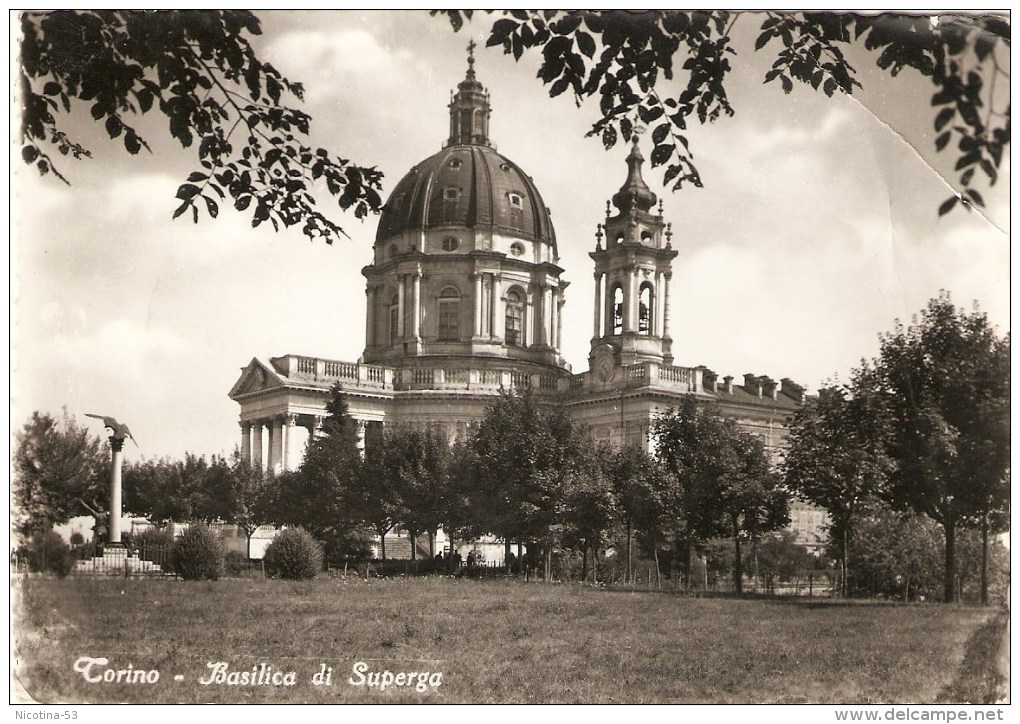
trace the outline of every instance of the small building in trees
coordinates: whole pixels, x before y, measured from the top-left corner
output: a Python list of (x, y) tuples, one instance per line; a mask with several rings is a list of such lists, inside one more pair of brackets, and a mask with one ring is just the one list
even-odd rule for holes
[(489, 138), (490, 95), (477, 79), (469, 53), (468, 70), (449, 103), (449, 135), (441, 149), (411, 168), (395, 187), (382, 212), (370, 262), (362, 270), (366, 281), (365, 348), (358, 362), (295, 354), (249, 361), (228, 395), (240, 406), (241, 451), (252, 463), (278, 471), (298, 468), (307, 441), (321, 425), (331, 388), (339, 382), (362, 441), (371, 427), (394, 423), (428, 424), (442, 428), (452, 440), (468, 435), (501, 390), (527, 389), (546, 404), (562, 406), (599, 441), (652, 448), (649, 431), (654, 418), (689, 395), (737, 420), (743, 429), (759, 437), (775, 462), (783, 449), (787, 419), (803, 400), (804, 388), (789, 379), (751, 373), (722, 376), (707, 367), (675, 364), (669, 287), (673, 263), (679, 253), (663, 205), (642, 179), (643, 159), (636, 134), (628, 156), (625, 182), (603, 210), (592, 210), (593, 221), (600, 221), (591, 256), (596, 285), (590, 310), (592, 334), (587, 371), (574, 372), (560, 353), (563, 326), (578, 323), (577, 313), (565, 320), (567, 281), (550, 213), (530, 175), (496, 149)]

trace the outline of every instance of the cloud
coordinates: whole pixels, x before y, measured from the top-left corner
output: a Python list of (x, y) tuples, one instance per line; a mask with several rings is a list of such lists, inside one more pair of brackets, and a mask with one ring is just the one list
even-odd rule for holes
[(381, 43), (371, 31), (361, 28), (330, 31), (301, 30), (287, 33), (272, 43), (266, 53), (288, 77), (301, 78), (306, 84), (310, 103), (344, 93), (343, 85), (352, 83), (388, 83), (394, 81), (411, 67), (413, 56), (407, 49), (396, 50)]

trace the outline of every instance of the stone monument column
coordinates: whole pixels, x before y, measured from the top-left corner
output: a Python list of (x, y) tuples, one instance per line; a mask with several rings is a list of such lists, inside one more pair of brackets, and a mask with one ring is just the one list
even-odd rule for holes
[(121, 537), (122, 490), (122, 450), (124, 443), (123, 437), (110, 436), (110, 442), (112, 453), (112, 463), (110, 501), (108, 545), (118, 547), (122, 546)]

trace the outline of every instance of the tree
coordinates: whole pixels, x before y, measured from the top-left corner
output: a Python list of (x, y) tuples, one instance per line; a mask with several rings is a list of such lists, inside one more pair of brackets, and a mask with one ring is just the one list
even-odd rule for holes
[(34, 532), (44, 532), (74, 516), (97, 510), (105, 510), (108, 504), (109, 451), (101, 440), (82, 427), (65, 411), (59, 420), (46, 413), (36, 411), (15, 436), (12, 489), (14, 529), (26, 539)]
[(792, 418), (783, 467), (786, 485), (790, 491), (826, 510), (832, 521), (831, 534), (838, 543), (842, 593), (848, 595), (849, 550), (855, 518), (861, 506), (878, 495), (892, 467), (892, 462), (886, 451), (889, 423), (884, 404), (877, 390), (873, 374), (866, 366), (854, 372), (853, 382), (847, 387), (828, 386), (820, 390), (817, 397), (808, 399)]
[(251, 538), (260, 526), (269, 522), (272, 517), (272, 476), (256, 466), (253, 466), (236, 452), (230, 465), (226, 479), (227, 486), (222, 499), (224, 503), (224, 517), (242, 529), (246, 536), (246, 556), (251, 559)]
[(381, 474), (374, 477), (374, 484), (390, 489), (399, 509), (398, 518), (410, 534), (412, 560), (416, 558), (417, 535), (422, 532), (428, 532), (430, 557), (435, 556), (435, 538), (438, 530), (446, 521), (447, 478), (450, 452), (448, 440), (442, 431), (433, 427), (425, 429), (402, 426), (386, 430), (379, 451)]
[(692, 396), (686, 396), (678, 408), (668, 410), (655, 421), (652, 428), (656, 457), (666, 470), (675, 476), (678, 484), (678, 497), (675, 504), (676, 514), (672, 522), (677, 549), (681, 562), (685, 584), (691, 586), (691, 558), (696, 547), (705, 540), (726, 535), (727, 531), (714, 509), (712, 480), (708, 474), (710, 458), (719, 451), (707, 446), (720, 432), (721, 418), (716, 414), (704, 414)]
[[(204, 457), (189, 452), (180, 460), (165, 458), (128, 464), (124, 466), (123, 477), (124, 509), (145, 517), (154, 524), (164, 526), (179, 522), (202, 520), (207, 522), (220, 517), (210, 494), (210, 462)], [(214, 457), (213, 466), (217, 464)]]
[(690, 552), (697, 541), (728, 534), (734, 539), (734, 586), (737, 593), (742, 593), (742, 541), (756, 542), (760, 536), (788, 523), (788, 494), (780, 487), (778, 478), (769, 468), (768, 459), (761, 441), (740, 429), (734, 420), (722, 417), (715, 409), (699, 408), (695, 400), (688, 396), (679, 410), (669, 410), (656, 421), (653, 431), (656, 441), (656, 452), (666, 469), (677, 476), (682, 490), (683, 510), (688, 516), (683, 534), (686, 562), (686, 578), (690, 579)]
[(1009, 499), (1009, 458), (1010, 336), (999, 337), (979, 309), (969, 313), (955, 308), (947, 292), (940, 293), (909, 328), (898, 323), (890, 334), (883, 335), (876, 367), (891, 414), (893, 434), (889, 451), (897, 466), (890, 478), (888, 497), (895, 505), (927, 515), (942, 526), (945, 538), (944, 601), (953, 602), (956, 567), (955, 542), (957, 528), (997, 518), (1004, 521)]
[[(1010, 135), (1010, 105), (994, 92), (997, 81), (1008, 83), (1009, 21), (990, 15), (976, 17), (940, 16), (935, 20), (923, 16), (816, 13), (733, 13), (725, 11), (511, 11), (500, 11), (489, 32), (486, 46), (499, 46), (519, 60), (527, 50), (543, 55), (538, 74), (552, 98), (571, 90), (578, 105), (597, 95), (601, 114), (588, 133), (612, 149), (620, 136), (627, 142), (639, 124), (652, 127), (651, 167), (664, 167), (663, 182), (677, 190), (687, 183), (703, 186), (686, 133), (694, 117), (702, 124), (735, 114), (726, 90), (726, 80), (739, 53), (731, 35), (736, 22), (759, 24), (754, 51), (779, 50), (763, 82), (778, 83), (790, 94), (795, 80), (831, 96), (838, 91), (849, 95), (861, 85), (843, 50), (856, 41), (874, 53), (877, 66), (895, 76), (907, 67), (932, 81), (936, 151), (941, 151), (956, 140), (960, 189), (939, 206), (940, 216), (956, 206), (984, 206), (983, 198), (971, 183), (978, 169), (994, 185)], [(457, 31), (473, 11), (448, 10), (444, 12)], [(681, 61), (680, 80), (674, 84), (675, 64)]]
[(619, 500), (615, 492), (612, 471), (615, 452), (605, 443), (598, 443), (590, 453), (578, 460), (578, 465), (565, 482), (564, 511), (565, 528), (562, 541), (566, 546), (580, 551), (582, 555), (582, 581), (587, 579), (589, 552), (592, 563), (593, 581), (597, 578), (597, 563), (599, 551), (606, 542), (610, 532), (619, 516)]
[(44, 174), (51, 172), (67, 183), (51, 155), (52, 150), (79, 159), (91, 155), (65, 127), (71, 114), (88, 112), (112, 140), (119, 138), (130, 155), (150, 147), (138, 130), (136, 118), (155, 109), (168, 119), (170, 135), (186, 149), (197, 147), (198, 169), (178, 188), (175, 218), (190, 210), (196, 223), (201, 211), (215, 218), (223, 201), (252, 214), (253, 227), (267, 221), (275, 228), (301, 225), (304, 235), (331, 243), (344, 230), (317, 209), (316, 195), (322, 184), (343, 210), (353, 210), (358, 219), (380, 209), (380, 172), (307, 145), (311, 117), (282, 103), (288, 95), (301, 101), (304, 89), (255, 56), (248, 37), (261, 35), (261, 21), (248, 11), (162, 11), (84, 10), (21, 14), (20, 88), (22, 95), (22, 159)]
[(365, 520), (364, 479), (364, 462), (358, 444), (358, 433), (355, 421), (351, 418), (339, 384), (335, 384), (331, 390), (320, 434), (310, 440), (301, 466), (298, 471), (279, 473), (273, 486), (271, 509), (272, 523), (304, 528), (329, 548), (334, 548)]
[(471, 512), (471, 528), (475, 534), (492, 533), (502, 538), (508, 546), (511, 540), (540, 542), (545, 554), (546, 581), (550, 579), (552, 547), (564, 531), (564, 513), (568, 488), (588, 445), (583, 431), (560, 409), (544, 409), (529, 391), (503, 393), (487, 411), (485, 417), (470, 439), (473, 486), (467, 493)]
[(806, 548), (796, 542), (796, 534), (789, 530), (782, 530), (764, 536), (758, 547), (757, 557), (760, 571), (765, 575), (767, 591), (774, 592), (775, 580), (787, 581), (797, 575), (799, 571), (813, 567), (814, 560)]

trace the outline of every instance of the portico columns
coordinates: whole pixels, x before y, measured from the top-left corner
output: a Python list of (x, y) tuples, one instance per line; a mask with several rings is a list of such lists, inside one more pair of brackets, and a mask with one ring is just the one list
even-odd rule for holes
[(256, 421), (252, 423), (252, 440), (253, 446), (251, 462), (252, 467), (260, 470), (263, 469), (263, 444), (262, 435), (263, 425), (261, 421)]
[(241, 459), (246, 463), (251, 464), (251, 423), (249, 422), (243, 421), (239, 423), (242, 432), (241, 445)]
[(297, 466), (294, 460), (294, 448), (297, 447), (296, 440), (293, 434), (296, 421), (296, 415), (290, 414), (286, 414), (283, 419), (282, 436), (283, 440), (282, 463), (282, 470), (287, 471), (295, 469)]

